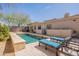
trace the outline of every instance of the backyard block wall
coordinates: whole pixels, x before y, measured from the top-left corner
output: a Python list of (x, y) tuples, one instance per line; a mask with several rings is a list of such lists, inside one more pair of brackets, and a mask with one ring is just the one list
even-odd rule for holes
[(56, 29), (51, 29), (53, 30), (47, 30), (47, 35), (50, 35), (62, 37), (70, 37), (72, 34), (72, 30), (66, 30), (58, 29), (60, 30)]

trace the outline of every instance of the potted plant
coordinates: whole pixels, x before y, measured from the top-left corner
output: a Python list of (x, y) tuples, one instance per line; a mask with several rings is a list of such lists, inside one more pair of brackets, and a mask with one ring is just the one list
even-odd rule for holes
[(3, 54), (5, 48), (6, 42), (9, 38), (10, 37), (9, 32), (9, 28), (5, 25), (1, 25), (0, 23), (0, 55), (4, 55)]

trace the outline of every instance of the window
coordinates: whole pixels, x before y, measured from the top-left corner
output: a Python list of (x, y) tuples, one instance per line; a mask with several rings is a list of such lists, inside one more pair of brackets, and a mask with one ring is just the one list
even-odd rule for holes
[(38, 29), (41, 29), (41, 26), (38, 26)]
[(47, 29), (51, 29), (52, 28), (51, 24), (48, 24), (47, 27)]

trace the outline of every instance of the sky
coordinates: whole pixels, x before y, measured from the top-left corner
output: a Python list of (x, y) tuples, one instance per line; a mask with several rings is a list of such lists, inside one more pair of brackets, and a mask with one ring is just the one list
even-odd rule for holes
[[(40, 22), (48, 20), (55, 18), (62, 18), (63, 17), (65, 13), (70, 13), (70, 15), (72, 15), (79, 14), (79, 4), (77, 3), (68, 3), (70, 4), (66, 3), (61, 4), (63, 3), (21, 3), (11, 4), (10, 2), (10, 6), (9, 4), (5, 4), (4, 2), (4, 4), (0, 4), (1, 5), (2, 5), (2, 10), (0, 10), (1, 12), (6, 14), (13, 13), (21, 13), (26, 15), (30, 15), (29, 16), (32, 22)], [(9, 6), (9, 8), (7, 7)]]

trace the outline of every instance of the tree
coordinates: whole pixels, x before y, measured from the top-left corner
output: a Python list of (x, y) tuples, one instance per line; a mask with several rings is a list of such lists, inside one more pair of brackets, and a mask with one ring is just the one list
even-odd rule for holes
[(3, 18), (4, 17), (3, 13), (0, 13), (0, 18)]
[[(16, 25), (20, 27), (20, 26), (29, 24), (30, 22), (29, 16), (27, 15), (21, 14), (15, 13), (17, 14), (8, 14), (6, 15), (0, 12), (0, 18), (3, 18), (8, 21), (9, 25)], [(16, 8), (16, 5), (14, 4), (5, 4), (6, 7), (12, 9)], [(4, 8), (1, 3), (0, 5), (0, 10), (2, 11)]]
[(8, 40), (10, 37), (9, 32), (9, 28), (5, 25), (1, 25), (0, 23), (0, 41)]
[(30, 20), (28, 16), (23, 14), (9, 14), (7, 17), (6, 15), (7, 21), (8, 19), (10, 26), (11, 24), (16, 25), (20, 27), (20, 26), (29, 24), (30, 22)]
[[(4, 8), (3, 4), (0, 4), (0, 18), (5, 18), (5, 14), (2, 13), (2, 12)], [(10, 9), (14, 8), (13, 9), (15, 8), (15, 4), (10, 3), (6, 3), (4, 4), (5, 6), (6, 7)]]
[(4, 17), (3, 16), (2, 12), (1, 12), (3, 9), (2, 5), (0, 3), (0, 18)]

